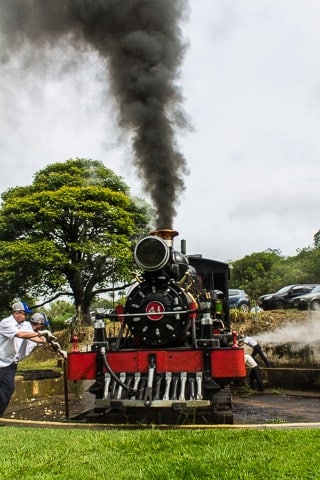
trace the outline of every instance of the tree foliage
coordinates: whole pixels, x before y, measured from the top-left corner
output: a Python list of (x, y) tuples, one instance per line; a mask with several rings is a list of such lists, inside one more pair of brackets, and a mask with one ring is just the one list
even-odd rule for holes
[(243, 288), (253, 299), (257, 299), (260, 295), (274, 292), (286, 285), (301, 283), (320, 283), (320, 249), (315, 242), (315, 247), (307, 247), (297, 252), (295, 256), (284, 257), (278, 250), (267, 250), (263, 252), (254, 253), (231, 263), (232, 268), (231, 281), (231, 285), (235, 288)]
[(318, 248), (320, 247), (320, 230), (318, 231), (317, 231), (314, 235), (313, 239), (314, 245), (317, 249)]
[(260, 295), (260, 291), (271, 289), (274, 282), (282, 282), (279, 278), (275, 279), (271, 273), (275, 266), (280, 264), (285, 260), (278, 250), (273, 250), (269, 249), (263, 252), (255, 253), (246, 256), (242, 259), (232, 262), (232, 275), (231, 279), (233, 288), (240, 288), (246, 290), (254, 298)]
[(132, 265), (132, 242), (145, 231), (148, 222), (147, 205), (133, 201), (129, 194), (129, 189), (123, 180), (100, 162), (86, 159), (76, 159), (50, 165), (35, 174), (32, 185), (12, 188), (3, 193), (0, 214), (0, 285), (11, 297), (24, 297), (28, 296), (50, 298), (56, 295), (68, 294), (74, 298), (76, 308), (81, 310), (83, 314), (88, 314), (90, 304), (96, 295), (108, 290), (111, 283), (125, 282), (131, 277)]

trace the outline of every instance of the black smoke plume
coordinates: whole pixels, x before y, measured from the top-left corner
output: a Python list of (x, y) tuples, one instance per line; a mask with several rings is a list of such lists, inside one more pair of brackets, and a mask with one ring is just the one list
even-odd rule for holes
[(2, 61), (14, 54), (27, 45), (32, 45), (34, 53), (29, 69), (37, 64), (36, 49), (45, 49), (54, 46), (56, 42), (64, 41), (75, 46), (78, 51), (92, 49), (97, 52), (106, 65), (106, 81), (110, 82), (112, 92), (119, 107), (119, 124), (133, 134), (134, 162), (143, 181), (145, 190), (150, 193), (157, 213), (157, 227), (172, 227), (180, 194), (184, 188), (184, 176), (188, 173), (185, 159), (179, 151), (175, 138), (175, 127), (186, 127), (188, 122), (181, 108), (182, 98), (177, 82), (179, 70), (186, 46), (183, 40), (179, 23), (187, 15), (188, 4), (186, 0), (0, 0), (0, 28), (5, 43), (2, 49)]

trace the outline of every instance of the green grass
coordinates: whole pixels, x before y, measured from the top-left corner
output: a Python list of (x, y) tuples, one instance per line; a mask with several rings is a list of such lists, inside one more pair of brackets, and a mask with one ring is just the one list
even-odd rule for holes
[(69, 479), (152, 480), (168, 480), (230, 479), (245, 480), (320, 479), (319, 465), (320, 461), (319, 444), (320, 430), (233, 430), (223, 429), (201, 430), (157, 430), (125, 431), (109, 430), (101, 431), (68, 429), (70, 430), (6, 427), (2, 427), (0, 441), (0, 479), (46, 479), (65, 480)]

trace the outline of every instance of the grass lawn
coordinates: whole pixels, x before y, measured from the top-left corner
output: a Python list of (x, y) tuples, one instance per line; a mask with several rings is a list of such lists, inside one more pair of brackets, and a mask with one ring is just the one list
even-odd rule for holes
[(124, 431), (110, 430), (100, 431), (90, 430), (1, 427), (0, 446), (0, 480), (32, 479), (65, 480), (70, 479), (147, 480), (240, 479), (261, 480), (304, 479), (313, 480), (320, 479), (320, 430), (232, 430), (228, 429), (194, 430), (147, 430)]

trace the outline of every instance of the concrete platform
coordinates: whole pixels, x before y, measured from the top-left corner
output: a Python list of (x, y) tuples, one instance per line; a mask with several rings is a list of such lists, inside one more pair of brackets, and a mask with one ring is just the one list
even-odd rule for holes
[(277, 388), (293, 390), (297, 390), (320, 391), (320, 369), (312, 368), (286, 368), (282, 367), (272, 368), (265, 368), (261, 367), (262, 378), (267, 388)]

